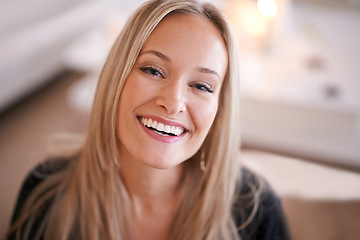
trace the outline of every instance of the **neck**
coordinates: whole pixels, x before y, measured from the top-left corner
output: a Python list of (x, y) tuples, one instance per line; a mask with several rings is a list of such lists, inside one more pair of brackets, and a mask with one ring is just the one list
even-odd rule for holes
[(141, 162), (139, 162), (134, 159), (127, 159), (121, 158), (121, 173), (132, 201), (132, 212), (133, 214), (131, 228), (132, 239), (153, 239), (160, 240), (169, 238), (170, 227), (178, 204), (178, 191), (184, 166), (179, 165), (169, 169), (156, 169), (145, 165)]
[(126, 186), (135, 208), (135, 212), (139, 208), (154, 208), (164, 206), (161, 204), (173, 203), (176, 198), (183, 170), (183, 166), (181, 165), (176, 166), (169, 169), (158, 169), (147, 166), (142, 163), (135, 160), (122, 159), (121, 164), (121, 174), (125, 182)]

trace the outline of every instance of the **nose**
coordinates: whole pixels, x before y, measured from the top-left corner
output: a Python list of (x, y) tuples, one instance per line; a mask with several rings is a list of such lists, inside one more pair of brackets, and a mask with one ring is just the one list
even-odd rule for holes
[(159, 107), (160, 106), (166, 110), (167, 114), (172, 115), (187, 111), (186, 110), (186, 101), (185, 92), (184, 94), (185, 89), (182, 85), (181, 81), (179, 80), (173, 79), (169, 79), (163, 86), (160, 90), (157, 97), (156, 98), (156, 103)]

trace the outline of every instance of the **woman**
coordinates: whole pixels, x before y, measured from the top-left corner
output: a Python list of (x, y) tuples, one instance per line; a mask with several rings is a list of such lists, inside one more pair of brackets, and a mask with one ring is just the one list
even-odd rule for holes
[(268, 190), (262, 190), (263, 184), (247, 171), (241, 170), (237, 157), (240, 144), (239, 131), (239, 87), (235, 43), (229, 25), (219, 11), (211, 5), (185, 0), (154, 0), (142, 6), (127, 23), (114, 45), (104, 66), (99, 80), (87, 137), (81, 149), (71, 156), (55, 158), (41, 165), (29, 175), (23, 186), (15, 212), (10, 237), (57, 239), (273, 239), (287, 239), (286, 230), (277, 198)]

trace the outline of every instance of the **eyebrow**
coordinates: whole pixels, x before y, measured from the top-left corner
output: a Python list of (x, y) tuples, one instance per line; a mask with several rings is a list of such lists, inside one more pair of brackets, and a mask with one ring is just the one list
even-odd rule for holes
[(214, 75), (220, 79), (221, 79), (221, 77), (219, 73), (211, 69), (204, 67), (201, 67), (197, 68), (198, 72), (203, 73), (205, 73)]
[[(140, 56), (144, 54), (153, 54), (162, 59), (168, 62), (172, 62), (171, 61), (170, 57), (169, 57), (158, 51), (154, 50), (149, 50), (141, 52), (140, 52), (139, 56)], [(199, 67), (198, 66), (197, 71), (201, 73), (205, 73), (214, 75), (220, 79), (221, 81), (221, 77), (219, 73), (211, 69), (204, 67)]]
[(146, 50), (148, 51), (144, 51), (139, 54), (139, 56), (145, 54), (153, 54), (162, 59), (168, 62), (171, 62), (171, 59), (167, 56), (160, 52), (155, 50)]

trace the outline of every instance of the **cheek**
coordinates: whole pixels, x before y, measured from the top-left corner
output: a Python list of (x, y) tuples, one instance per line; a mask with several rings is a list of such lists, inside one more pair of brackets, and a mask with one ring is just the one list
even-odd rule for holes
[(133, 69), (133, 72), (131, 73), (126, 81), (122, 94), (120, 98), (120, 103), (123, 105), (137, 107), (153, 98), (156, 91), (156, 90), (153, 85), (149, 84), (149, 81), (147, 81), (139, 74), (135, 71)]
[(129, 104), (134, 102), (135, 99), (136, 101), (136, 96), (138, 91), (136, 91), (138, 88), (136, 79), (131, 76), (133, 75), (129, 75), (128, 80), (127, 78), (120, 98), (120, 103), (123, 105), (129, 105)]
[(118, 133), (123, 132), (129, 127), (128, 124), (130, 124), (129, 118), (131, 118), (133, 114), (134, 109), (138, 104), (139, 98), (138, 91), (136, 91), (137, 87), (137, 85), (136, 81), (129, 76), (127, 80), (126, 81), (119, 100), (118, 117)]
[(131, 75), (130, 75), (126, 81), (120, 99), (120, 107), (119, 112), (120, 114), (130, 110), (140, 104), (141, 104), (142, 99), (143, 99), (147, 96), (143, 95), (145, 94), (144, 88), (140, 85), (139, 81)]
[(210, 101), (212, 102), (208, 102), (205, 104), (201, 104), (201, 106), (197, 106), (193, 109), (194, 115), (195, 120), (196, 118), (196, 124), (198, 128), (207, 133), (211, 127), (215, 118), (217, 112), (218, 106), (218, 101)]

